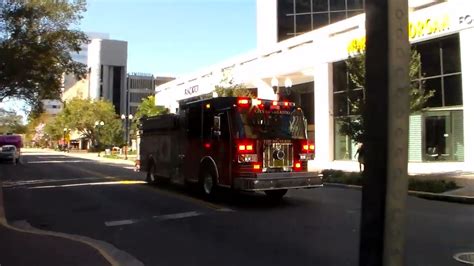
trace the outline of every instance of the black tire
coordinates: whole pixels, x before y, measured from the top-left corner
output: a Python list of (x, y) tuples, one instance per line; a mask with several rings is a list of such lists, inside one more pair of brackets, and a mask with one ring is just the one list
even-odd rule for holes
[(215, 174), (207, 169), (203, 171), (202, 171), (200, 175), (199, 182), (199, 189), (201, 193), (205, 198), (210, 199), (214, 199), (217, 193), (217, 183)]
[(149, 184), (156, 184), (158, 179), (158, 178), (155, 174), (155, 166), (152, 162), (148, 169), (146, 177), (146, 182)]
[(280, 189), (276, 190), (266, 190), (265, 193), (268, 198), (273, 201), (278, 201), (282, 199), (287, 192), (289, 190), (285, 189)]
[(15, 161), (16, 164), (19, 164), (20, 160), (19, 158), (16, 158)]

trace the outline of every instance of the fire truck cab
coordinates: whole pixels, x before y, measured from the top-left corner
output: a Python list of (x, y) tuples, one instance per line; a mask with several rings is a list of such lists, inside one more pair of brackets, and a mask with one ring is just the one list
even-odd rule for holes
[(263, 191), (271, 198), (282, 198), (288, 189), (301, 188), (312, 188), (322, 186), (322, 175), (317, 172), (308, 172), (307, 162), (314, 158), (314, 144), (309, 141), (307, 135), (307, 123), (302, 110), (292, 102), (264, 100), (238, 97), (220, 97), (185, 103), (181, 105), (177, 114), (168, 114), (142, 119), (140, 148), (141, 170), (147, 173), (147, 182), (154, 183), (164, 178), (175, 183), (198, 183), (203, 195), (212, 196), (218, 187), (223, 187), (246, 191)]

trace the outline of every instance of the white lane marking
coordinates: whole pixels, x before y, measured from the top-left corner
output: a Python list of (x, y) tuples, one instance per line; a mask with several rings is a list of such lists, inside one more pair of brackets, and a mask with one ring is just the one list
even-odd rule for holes
[(52, 183), (59, 182), (57, 183), (66, 182), (76, 181), (93, 180), (99, 180), (104, 178), (98, 177), (83, 177), (85, 178), (80, 178), (60, 179), (41, 179), (33, 180), (13, 181), (11, 180), (3, 181), (3, 187), (12, 187), (17, 186), (32, 185), (37, 184)]
[(28, 164), (44, 164), (61, 163), (86, 163), (91, 161), (85, 160), (50, 160), (48, 161), (29, 161)]
[(170, 214), (155, 216), (153, 216), (153, 218), (161, 221), (166, 220), (179, 219), (184, 218), (193, 217), (201, 215), (201, 213), (194, 211), (189, 211), (191, 212), (186, 212), (180, 213)]
[(126, 220), (109, 221), (104, 222), (106, 223), (104, 224), (109, 227), (125, 225), (128, 225), (133, 224), (138, 222), (139, 220), (128, 219)]
[(133, 170), (136, 168), (133, 166), (127, 166), (122, 168), (126, 169)]
[[(156, 220), (161, 221), (179, 219), (193, 217), (197, 216), (202, 215), (201, 213), (194, 211), (189, 211), (191, 212), (186, 212), (170, 214), (154, 216), (152, 218)], [(144, 221), (146, 219), (126, 219), (122, 220), (108, 221), (104, 222), (107, 227), (112, 227), (116, 226), (129, 225)]]
[(146, 182), (145, 181), (131, 180), (121, 180), (123, 181), (119, 181), (99, 182), (86, 183), (72, 184), (59, 185), (43, 186), (38, 186), (28, 188), (30, 189), (39, 189), (54, 188), (69, 187), (88, 186), (108, 185), (128, 185), (141, 184), (145, 184)]
[(235, 210), (228, 208), (221, 208), (216, 210), (219, 212), (235, 212)]

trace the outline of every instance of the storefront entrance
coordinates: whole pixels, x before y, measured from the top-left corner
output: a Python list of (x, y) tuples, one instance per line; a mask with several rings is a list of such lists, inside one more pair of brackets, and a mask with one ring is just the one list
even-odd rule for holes
[(462, 111), (439, 111), (437, 112), (427, 112), (424, 117), (424, 161), (464, 161), (463, 124)]

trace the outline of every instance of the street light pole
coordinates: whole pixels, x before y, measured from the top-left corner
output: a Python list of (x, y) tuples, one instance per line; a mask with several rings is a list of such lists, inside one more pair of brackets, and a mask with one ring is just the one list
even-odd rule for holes
[(63, 150), (66, 151), (67, 147), (66, 138), (66, 134), (68, 130), (68, 128), (64, 128), (63, 131)]
[(133, 115), (131, 114), (130, 113), (127, 117), (124, 113), (123, 115), (122, 113), (121, 118), (124, 122), (124, 132), (125, 150), (124, 152), (125, 156), (125, 160), (128, 160), (128, 148), (130, 140), (129, 136), (130, 126), (131, 120), (133, 119)]
[(100, 131), (101, 127), (105, 125), (106, 124), (102, 121), (96, 121), (95, 123), (95, 127), (97, 127), (98, 132), (96, 138), (98, 151), (98, 157), (100, 157)]

